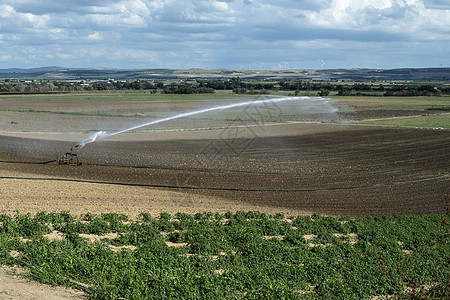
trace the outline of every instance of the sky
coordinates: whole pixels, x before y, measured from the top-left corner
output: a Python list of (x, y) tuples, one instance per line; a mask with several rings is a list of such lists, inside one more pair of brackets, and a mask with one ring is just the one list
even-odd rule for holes
[(57, 66), (71, 68), (149, 69), (154, 68), (186, 69), (190, 68), (221, 69), (280, 70), (293, 69), (372, 68), (387, 69), (409, 67), (450, 67), (450, 0), (219, 0), (76, 0), (0, 0), (0, 68), (30, 68), (48, 66)]

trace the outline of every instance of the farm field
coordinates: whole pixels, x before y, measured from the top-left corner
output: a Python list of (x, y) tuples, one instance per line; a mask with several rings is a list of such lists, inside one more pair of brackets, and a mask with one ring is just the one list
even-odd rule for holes
[(449, 216), (441, 215), (400, 216), (328, 217), (319, 215), (286, 217), (280, 213), (272, 215), (251, 211), (239, 212), (222, 214), (206, 212), (193, 215), (181, 213), (173, 215), (162, 213), (154, 218), (145, 212), (133, 221), (124, 215), (112, 214), (93, 215), (88, 213), (75, 218), (67, 212), (55, 213), (40, 213), (35, 216), (16, 214), (13, 218), (1, 214), (0, 241), (3, 246), (0, 252), (0, 264), (19, 265), (29, 269), (28, 276), (45, 283), (77, 288), (94, 299), (144, 299), (151, 295), (154, 299), (206, 298), (261, 299), (321, 299), (328, 298), (351, 299), (367, 299), (374, 297), (444, 298), (448, 296), (449, 268)]
[(446, 96), (440, 97), (341, 97), (337, 98), (341, 102), (350, 104), (357, 110), (363, 111), (368, 110), (400, 110), (405, 111), (409, 110), (418, 111), (424, 111), (431, 108), (442, 107), (450, 107), (450, 97)]
[(419, 127), (438, 128), (450, 128), (450, 113), (447, 114), (423, 116), (408, 117), (404, 117), (392, 119), (375, 120), (371, 121), (365, 121), (359, 123), (361, 124), (374, 125), (397, 126)]
[[(387, 98), (337, 97), (331, 102), (305, 100), (299, 104), (291, 102), (259, 107), (250, 106), (217, 113), (208, 113), (141, 128), (100, 140), (75, 149), (82, 166), (57, 165), (53, 160), (87, 137), (100, 130), (115, 131), (187, 111), (262, 98), (223, 94), (198, 96), (131, 94), (108, 94), (0, 96), (0, 172), (2, 187), (0, 194), (0, 214), (11, 217), (18, 213), (35, 215), (44, 211), (51, 213), (68, 212), (75, 218), (82, 215), (123, 214), (132, 222), (142, 219), (142, 213), (147, 213), (153, 229), (160, 220), (160, 213), (193, 215), (206, 212), (222, 215), (239, 211), (256, 211), (269, 215), (284, 214), (284, 227), (299, 216), (309, 219), (313, 213), (329, 216), (345, 216), (353, 222), (363, 215), (425, 215), (418, 222), (447, 230), (448, 210), (450, 132), (448, 126), (449, 112), (427, 109), (448, 106), (448, 97)], [(401, 257), (403, 248), (380, 253), (372, 243), (368, 249), (374, 263), (386, 280), (369, 295), (398, 294), (407, 286), (414, 286), (414, 280), (402, 281), (397, 276), (393, 284), (383, 267), (385, 256)], [(181, 254), (201, 265), (211, 259), (215, 269), (217, 261), (204, 255), (220, 256), (221, 251), (233, 253), (222, 258), (238, 260), (233, 247), (202, 253), (185, 246), (177, 250), (162, 249), (174, 257)], [(294, 234), (291, 229), (282, 232), (254, 234), (262, 248), (286, 246), (286, 233)], [(324, 295), (316, 283), (306, 280), (300, 287), (282, 286), (289, 297), (307, 291), (307, 284), (311, 284), (312, 295)], [(314, 247), (307, 251), (349, 251), (348, 258), (357, 251), (356, 246), (343, 247)], [(332, 234), (359, 234), (353, 229), (327, 230), (323, 242), (334, 239)], [(63, 243), (79, 241), (82, 247), (103, 253), (100, 246), (88, 244), (72, 236)], [(252, 294), (233, 287), (232, 291), (219, 291), (238, 297)], [(6, 236), (13, 250), (20, 252), (25, 245), (13, 240)], [(156, 226), (159, 243), (171, 238)], [(365, 126), (360, 123), (369, 121), (392, 126)], [(432, 276), (417, 278), (434, 286)], [(421, 244), (435, 231), (425, 230)], [(449, 235), (443, 235), (441, 241), (433, 247), (437, 250)], [(205, 284), (211, 284), (212, 277), (200, 277)], [(263, 236), (283, 236), (266, 242)], [(126, 249), (121, 255), (136, 255)], [(25, 236), (19, 231), (12, 239)], [(330, 222), (342, 219), (323, 217)], [(350, 292), (342, 285), (343, 296)], [(99, 298), (105, 297), (102, 291), (96, 291)], [(190, 243), (185, 236), (178, 241)], [(253, 275), (234, 273), (234, 276), (249, 276)], [(50, 247), (64, 247), (56, 242)], [(289, 257), (296, 253), (286, 250)], [(4, 220), (0, 227), (5, 231)]]

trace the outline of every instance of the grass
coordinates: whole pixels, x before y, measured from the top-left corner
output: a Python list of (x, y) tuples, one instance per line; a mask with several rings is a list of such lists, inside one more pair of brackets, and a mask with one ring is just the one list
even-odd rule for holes
[(69, 101), (92, 102), (129, 102), (133, 101), (142, 102), (169, 103), (198, 102), (209, 102), (242, 100), (240, 99), (248, 100), (260, 97), (255, 95), (235, 95), (229, 92), (225, 92), (212, 94), (191, 94), (187, 95), (169, 94), (132, 93), (110, 92), (112, 93), (91, 93), (69, 94), (43, 94), (21, 95), (0, 95), (0, 99), (13, 99), (19, 101), (25, 100), (28, 101)]
[[(73, 112), (53, 111), (41, 110), (34, 110), (32, 109), (26, 110), (0, 109), (0, 111), (16, 112), (25, 113), (41, 113), (58, 114), (67, 115), (88, 116), (93, 116), (114, 117), (129, 117), (130, 115), (116, 114), (97, 113), (93, 113)], [(136, 116), (137, 117), (142, 117), (140, 116)], [(135, 115), (133, 115), (131, 116), (135, 116)]]
[[(13, 99), (17, 101), (62, 101), (93, 102), (139, 102), (162, 103), (192, 103), (192, 107), (203, 107), (217, 105), (221, 103), (226, 103), (256, 99), (263, 99), (269, 96), (253, 95), (236, 95), (228, 91), (218, 91), (214, 94), (196, 94), (192, 95), (160, 94), (125, 92), (65, 94), (0, 95), (0, 99)], [(440, 97), (331, 97), (337, 102), (333, 105), (338, 106), (340, 111), (387, 110), (417, 110), (421, 111), (432, 110), (448, 111), (450, 107), (450, 96)], [(234, 120), (241, 119), (245, 121), (252, 121), (261, 122), (261, 117), (304, 114), (321, 112), (313, 107), (299, 106), (292, 104), (282, 103), (259, 109), (237, 109), (225, 111), (218, 114), (207, 114), (212, 118), (219, 120)], [(449, 128), (449, 115), (428, 116), (361, 122), (360, 124), (395, 126), (436, 127)], [(29, 110), (13, 110), (19, 112), (64, 114), (90, 116), (117, 117), (128, 117), (133, 115), (88, 112), (72, 112)], [(174, 112), (158, 112), (158, 115), (148, 115), (140, 117), (166, 117)], [(288, 92), (279, 92), (277, 96), (285, 96)], [(197, 116), (203, 120), (206, 116)]]
[[(169, 103), (193, 103), (191, 107), (197, 107), (202, 108), (227, 103), (265, 99), (269, 96), (251, 95), (231, 95), (225, 92), (212, 95), (176, 95), (170, 94), (166, 95), (156, 94), (129, 93), (123, 94), (118, 93), (104, 94), (71, 94), (45, 95), (37, 95), (3, 96), (4, 98), (13, 99), (17, 101), (29, 100), (36, 101), (77, 101), (86, 102), (90, 101), (94, 102), (98, 101), (111, 102), (130, 102)], [(204, 114), (208, 117), (197, 116), (202, 119), (211, 118), (218, 120), (240, 120), (252, 122), (262, 122), (261, 118), (268, 117), (275, 117), (283, 115), (290, 115), (311, 114), (325, 111), (331, 105), (326, 105), (302, 103), (287, 102), (285, 103), (272, 103), (256, 106), (248, 106), (229, 109), (222, 111), (215, 111)], [(125, 117), (136, 116), (133, 114), (119, 114), (71, 111), (59, 111), (55, 103), (55, 110), (17, 109), (0, 109), (0, 111), (9, 111), (25, 113), (43, 113), (88, 116), (115, 117)], [(174, 112), (170, 110), (166, 112), (160, 111), (151, 115), (140, 115), (137, 117), (166, 117), (172, 115)], [(195, 108), (184, 108), (187, 110), (193, 110)]]
[[(241, 212), (223, 214), (206, 212), (193, 215), (178, 213), (174, 215), (162, 212), (157, 218), (143, 212), (138, 220), (131, 220), (125, 215), (110, 214), (95, 215), (88, 213), (77, 218), (66, 212), (54, 213), (39, 213), (34, 216), (17, 213), (14, 217), (0, 214), (0, 265), (21, 266), (28, 269), (30, 278), (49, 284), (69, 286), (84, 290), (92, 299), (145, 299), (151, 295), (156, 299), (204, 298), (213, 299), (305, 299), (322, 299), (326, 298), (359, 299), (377, 296), (420, 298), (445, 298), (448, 293), (450, 257), (449, 239), (450, 219), (449, 215), (423, 215), (350, 217), (302, 216), (285, 218), (283, 214), (267, 215), (256, 211)], [(58, 239), (50, 239), (49, 232), (57, 235)]]
[(430, 108), (441, 107), (446, 107), (450, 106), (450, 96), (444, 96), (440, 97), (332, 97), (332, 98), (342, 102), (353, 106), (355, 110), (426, 110)]
[[(218, 91), (213, 94), (191, 94), (187, 95), (171, 94), (158, 94), (125, 92), (114, 92), (94, 93), (90, 92), (75, 94), (43, 94), (21, 95), (0, 95), (0, 99), (13, 99), (19, 101), (23, 100), (48, 101), (69, 101), (92, 102), (128, 102), (132, 101), (143, 102), (175, 103), (194, 102), (205, 102), (242, 101), (254, 99), (261, 99), (269, 96), (259, 95), (238, 95), (234, 94), (230, 91)], [(393, 109), (422, 110), (430, 108), (444, 108), (450, 106), (450, 96), (436, 97), (340, 97), (332, 96), (333, 99), (351, 104), (356, 110)], [(285, 91), (273, 93), (278, 96), (285, 96), (293, 93)]]
[(396, 126), (418, 127), (435, 128), (450, 128), (450, 114), (444, 114), (440, 115), (430, 115), (426, 116), (410, 117), (390, 119), (379, 120), (373, 121), (368, 121), (358, 122), (358, 124), (371, 125)]

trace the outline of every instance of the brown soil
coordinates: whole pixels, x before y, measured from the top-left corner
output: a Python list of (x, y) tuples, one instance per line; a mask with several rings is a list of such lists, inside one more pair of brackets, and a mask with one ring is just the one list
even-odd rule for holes
[[(257, 129), (245, 128), (236, 136), (237, 129), (182, 132), (165, 132), (163, 136), (152, 139), (139, 134), (124, 135), (124, 140), (95, 142), (78, 151), (83, 167), (60, 166), (55, 163), (41, 164), (15, 163), (26, 159), (35, 162), (52, 160), (56, 149), (69, 149), (72, 144), (66, 142), (2, 136), (0, 172), (5, 176), (71, 178), (119, 183), (127, 183), (190, 187), (233, 189), (304, 189), (349, 187), (383, 183), (391, 183), (433, 177), (450, 169), (448, 157), (450, 142), (450, 132), (446, 130), (390, 128), (317, 124), (285, 124), (259, 127), (259, 131), (265, 130), (267, 137), (255, 133)], [(180, 211), (189, 212), (202, 210), (221, 211), (249, 208), (259, 209), (270, 208), (288, 213), (313, 212), (335, 215), (445, 213), (447, 204), (441, 194), (448, 191), (449, 179), (445, 179), (365, 188), (324, 191), (246, 191), (171, 189), (73, 182), (41, 181), (2, 179), (7, 188), (2, 190), (0, 212), (11, 213), (16, 210), (33, 213), (42, 210), (67, 210), (75, 213), (116, 211), (134, 216), (143, 210), (158, 213), (162, 210), (172, 212)]]
[(44, 299), (53, 300), (85, 299), (86, 298), (84, 293), (76, 290), (59, 287), (54, 287), (27, 280), (24, 276), (27, 271), (22, 269), (4, 266), (0, 266), (0, 299), (5, 300), (25, 299), (36, 300)]
[[(98, 117), (1, 111), (0, 177), (19, 177), (28, 179), (0, 178), (0, 213), (12, 214), (16, 211), (33, 214), (42, 211), (68, 211), (72, 214), (117, 212), (136, 217), (141, 211), (154, 214), (183, 212), (257, 210), (269, 213), (282, 212), (295, 215), (316, 212), (332, 215), (407, 214), (446, 213), (449, 205), (441, 194), (449, 192), (450, 177), (435, 180), (351, 189), (308, 191), (262, 191), (269, 189), (295, 189), (340, 188), (383, 183), (392, 183), (434, 177), (450, 170), (450, 130), (374, 127), (299, 122), (320, 122), (330, 116), (324, 114), (290, 123), (249, 123), (244, 120), (223, 121), (199, 119), (182, 119), (155, 130), (126, 133), (86, 145), (83, 149), (76, 148), (78, 156), (83, 162), (82, 166), (61, 166), (53, 162), (38, 164), (54, 160), (56, 154), (68, 151), (74, 144), (87, 136), (86, 131), (133, 125), (146, 119), (131, 117), (104, 117), (99, 122)], [(388, 116), (409, 116), (411, 111), (385, 112), (353, 112), (351, 119), (374, 118)], [(173, 186), (169, 188), (45, 180), (45, 179), (76, 179), (118, 183)], [(51, 105), (43, 101), (25, 103), (28, 110)], [(2, 107), (11, 109), (25, 106), (3, 100)], [(149, 111), (145, 103), (134, 104), (132, 111)], [(127, 103), (114, 103), (114, 109), (122, 112), (129, 108)], [(98, 112), (108, 112), (108, 108), (97, 103), (94, 109)], [(216, 188), (229, 189), (251, 189), (260, 191), (212, 190)], [(188, 189), (184, 187), (213, 188), (209, 190)], [(72, 106), (69, 111), (76, 112), (79, 106)], [(83, 110), (88, 110), (88, 103), (84, 103)], [(0, 274), (0, 282), (6, 278)]]

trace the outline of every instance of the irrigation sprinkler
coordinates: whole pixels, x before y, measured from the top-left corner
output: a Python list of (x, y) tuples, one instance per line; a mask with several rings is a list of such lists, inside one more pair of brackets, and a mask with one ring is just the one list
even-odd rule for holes
[(83, 164), (82, 163), (79, 159), (77, 154), (75, 153), (73, 148), (79, 147), (79, 145), (75, 145), (75, 146), (71, 148), (69, 152), (67, 152), (61, 156), (57, 154), (56, 156), (56, 160), (59, 165), (69, 165), (80, 166)]

